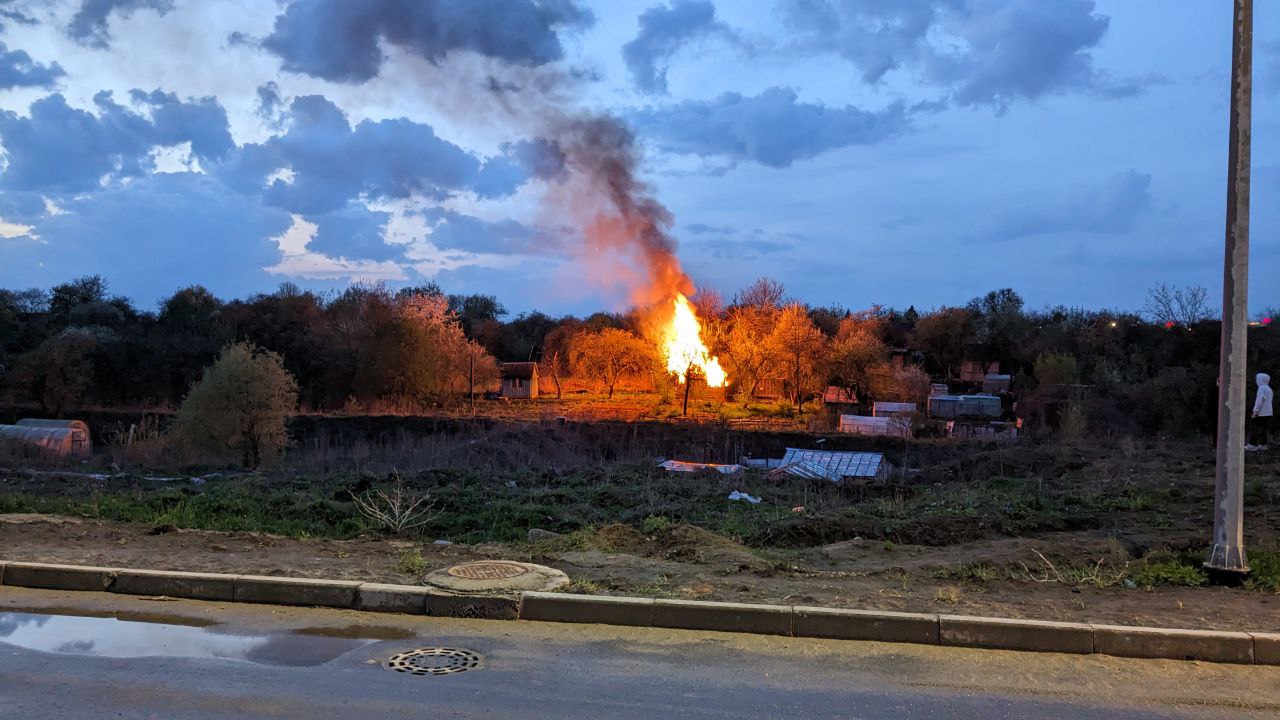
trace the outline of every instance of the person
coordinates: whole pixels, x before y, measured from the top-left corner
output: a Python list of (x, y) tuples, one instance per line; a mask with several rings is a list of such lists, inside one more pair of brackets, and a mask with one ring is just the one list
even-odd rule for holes
[(1273, 418), (1274, 392), (1269, 384), (1270, 376), (1265, 373), (1257, 373), (1256, 378), (1258, 389), (1252, 412), (1252, 430), (1250, 444), (1246, 445), (1246, 450), (1255, 451), (1267, 451)]

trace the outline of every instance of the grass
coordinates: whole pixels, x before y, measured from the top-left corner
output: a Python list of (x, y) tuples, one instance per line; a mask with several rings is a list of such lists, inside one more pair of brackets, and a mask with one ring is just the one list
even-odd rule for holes
[(1208, 578), (1203, 569), (1196, 565), (1190, 564), (1186, 559), (1179, 557), (1154, 557), (1147, 560), (1130, 578), (1139, 587), (1150, 589), (1160, 586), (1187, 587), (1200, 587), (1208, 583)]

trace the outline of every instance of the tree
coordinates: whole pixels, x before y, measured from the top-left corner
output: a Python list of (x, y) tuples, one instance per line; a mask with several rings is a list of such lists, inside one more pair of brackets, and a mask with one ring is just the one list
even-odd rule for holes
[(598, 379), (607, 390), (608, 396), (612, 399), (618, 379), (627, 374), (642, 372), (656, 362), (652, 348), (640, 338), (631, 332), (614, 328), (604, 328), (599, 330), (580, 333), (573, 338), (571, 346), (571, 362), (575, 373)]
[(778, 317), (767, 343), (778, 360), (780, 368), (788, 376), (792, 403), (800, 404), (807, 394), (814, 390), (817, 380), (817, 371), (825, 359), (826, 336), (813, 324), (805, 307), (797, 303), (792, 303), (783, 308)]
[(1007, 288), (993, 291), (981, 297), (973, 299), (967, 307), (976, 319), (977, 340), (981, 346), (980, 351), (984, 360), (1005, 362), (1012, 360), (1030, 328), (1030, 324), (1023, 311), (1024, 301), (1014, 290)]
[(571, 371), (571, 350), (573, 339), (586, 328), (582, 321), (572, 317), (565, 317), (545, 335), (542, 347), (542, 358), (539, 369), (540, 373), (551, 378), (556, 390), (556, 398), (560, 399), (562, 395), (561, 378)]
[(966, 309), (945, 307), (918, 318), (915, 329), (915, 344), (926, 353), (926, 358), (947, 378), (954, 377), (960, 363), (964, 360), (967, 346), (974, 340), (974, 320), (972, 312)]
[(298, 386), (279, 355), (244, 342), (227, 346), (185, 398), (175, 418), (175, 438), (180, 446), (206, 457), (222, 459), (237, 455), (245, 467), (255, 468), (281, 454), (287, 442), (286, 421), (297, 410)]
[(87, 399), (94, 380), (94, 368), (92, 354), (100, 339), (97, 331), (86, 328), (70, 328), (42, 342), (36, 349), (19, 357), (13, 372), (12, 384), (29, 397), (38, 402), (45, 413), (56, 417), (71, 409), (82, 406)]
[(748, 402), (755, 394), (760, 382), (776, 370), (776, 357), (773, 346), (767, 341), (775, 326), (780, 310), (773, 306), (735, 305), (729, 311), (718, 349), (722, 349), (729, 366), (729, 377), (741, 402)]
[(1043, 353), (1037, 357), (1034, 366), (1034, 375), (1042, 387), (1065, 385), (1076, 383), (1079, 379), (1079, 373), (1078, 364), (1074, 356), (1061, 353), (1050, 352)]
[(1184, 288), (1159, 282), (1149, 291), (1143, 313), (1157, 324), (1191, 326), (1210, 318), (1211, 312), (1208, 303), (1208, 290), (1201, 286), (1189, 286)]
[(776, 308), (780, 307), (785, 296), (785, 287), (779, 282), (769, 277), (761, 277), (739, 293), (734, 300), (734, 305), (750, 306), (762, 308)]
[(887, 361), (888, 348), (878, 335), (882, 319), (869, 312), (850, 316), (840, 322), (828, 356), (828, 376), (848, 390), (864, 393), (869, 389), (872, 370)]

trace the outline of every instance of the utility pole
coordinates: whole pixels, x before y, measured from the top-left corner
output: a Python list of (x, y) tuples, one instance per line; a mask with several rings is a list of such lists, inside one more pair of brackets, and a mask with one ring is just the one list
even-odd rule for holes
[(1243, 491), (1245, 423), (1247, 399), (1247, 319), (1249, 240), (1253, 3), (1249, 0), (1234, 0), (1229, 154), (1222, 322), (1220, 360), (1216, 473), (1213, 543), (1204, 566), (1211, 571), (1236, 576), (1249, 571), (1243, 537)]
[(469, 399), (471, 414), (473, 418), (475, 415), (475, 398), (474, 375), (475, 358), (474, 353), (471, 353), (469, 357), (469, 370), (468, 374), (469, 384)]

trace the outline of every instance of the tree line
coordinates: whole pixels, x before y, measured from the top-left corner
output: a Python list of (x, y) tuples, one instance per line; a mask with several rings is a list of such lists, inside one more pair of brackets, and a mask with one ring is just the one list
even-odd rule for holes
[[(558, 392), (563, 378), (589, 379), (610, 395), (625, 377), (643, 377), (659, 392), (672, 388), (654, 342), (647, 338), (645, 310), (556, 317), (533, 311), (512, 316), (495, 296), (449, 295), (433, 284), (394, 291), (379, 285), (358, 284), (336, 293), (316, 293), (285, 283), (273, 292), (224, 301), (198, 285), (178, 290), (151, 313), (112, 293), (103, 278), (92, 275), (45, 290), (0, 290), (0, 391), (8, 403), (37, 404), (52, 415), (80, 407), (176, 407), (223, 348), (240, 341), (277, 354), (295, 380), (301, 407), (315, 412), (360, 407), (391, 399), (421, 408), (455, 402), (472, 387), (484, 387), (497, 377), (499, 361), (539, 362), (545, 392)], [(764, 277), (727, 299), (705, 288), (694, 297), (706, 342), (730, 375), (727, 398), (746, 403), (768, 385), (797, 405), (833, 384), (869, 400), (920, 400), (932, 381), (957, 379), (963, 362), (999, 363), (1027, 405), (1051, 404), (1063, 388), (1089, 388), (1095, 421), (1153, 431), (1202, 431), (1211, 426), (1218, 348), (1218, 323), (1209, 317), (1203, 290), (1156, 286), (1143, 313), (1058, 307), (1031, 310), (1013, 289), (995, 290), (963, 304), (920, 312), (915, 309), (816, 307), (791, 300), (782, 284)], [(1260, 324), (1250, 341), (1252, 364), (1274, 373), (1280, 353), (1277, 333)]]

